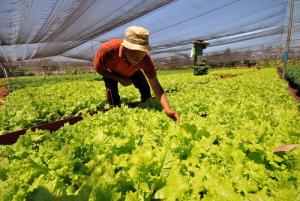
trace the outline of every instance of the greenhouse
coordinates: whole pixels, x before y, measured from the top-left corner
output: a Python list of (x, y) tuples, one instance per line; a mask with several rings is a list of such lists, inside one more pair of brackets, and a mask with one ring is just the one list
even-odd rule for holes
[(147, 0), (1, 0), (0, 7), (0, 201), (133, 201), (138, 200), (197, 201), (300, 201), (300, 0)]

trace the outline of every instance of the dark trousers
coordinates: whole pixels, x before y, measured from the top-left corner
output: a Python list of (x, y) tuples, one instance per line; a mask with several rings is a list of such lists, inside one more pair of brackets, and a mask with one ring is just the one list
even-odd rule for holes
[[(151, 96), (150, 88), (147, 80), (145, 76), (141, 70), (137, 70), (131, 77), (127, 78), (130, 79), (133, 84), (139, 91), (141, 95), (141, 101), (143, 102), (150, 98)], [(121, 104), (120, 99), (118, 88), (118, 82), (114, 80), (106, 78), (103, 78), (105, 84), (107, 96), (107, 99), (109, 103), (109, 105), (113, 106), (117, 106)]]

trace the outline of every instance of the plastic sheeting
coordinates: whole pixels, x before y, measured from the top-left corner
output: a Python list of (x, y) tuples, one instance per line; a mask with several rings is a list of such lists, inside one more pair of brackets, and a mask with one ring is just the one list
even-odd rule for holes
[[(165, 63), (171, 60), (188, 60), (193, 39), (203, 39), (211, 44), (205, 51), (206, 54), (221, 52), (229, 48), (233, 51), (249, 51), (266, 55), (270, 54), (265, 48), (271, 46), (281, 55), (286, 42), (290, 0), (216, 0), (212, 1), (206, 0), (147, 1), (67, 1), (59, 1), (41, 0), (36, 2), (27, 0), (27, 4), (31, 5), (31, 13), (25, 23), (21, 23), (20, 12), (12, 11), (13, 15), (9, 18), (4, 8), (0, 7), (0, 37), (1, 43), (0, 58), (5, 61), (13, 61), (57, 55), (91, 61), (100, 44), (110, 39), (123, 37), (123, 33), (128, 26), (137, 25), (146, 27), (151, 31), (150, 40), (152, 48), (151, 53), (155, 61)], [(295, 0), (294, 25), (291, 43), (291, 50), (300, 51), (300, 16), (298, 11), (300, 7), (300, 0)], [(11, 24), (15, 31), (12, 35), (2, 27), (8, 27), (9, 22), (3, 23), (3, 15), (8, 19), (14, 19), (18, 25)], [(21, 8), (10, 2), (19, 2), (14, 0), (6, 0), (5, 3), (18, 10), (28, 10), (28, 8)], [(48, 6), (37, 12), (32, 12), (42, 3)], [(68, 6), (70, 10), (66, 16), (63, 11)], [(32, 29), (28, 29), (28, 24), (34, 25)], [(72, 4), (79, 12), (72, 10)], [(45, 10), (52, 13), (46, 15)]]
[[(204, 39), (211, 44), (205, 51), (206, 54), (217, 53), (229, 48), (233, 51), (246, 51), (259, 52), (266, 56), (271, 53), (264, 51), (267, 47), (271, 46), (276, 49), (278, 54), (282, 54), (283, 48), (285, 46), (289, 11), (289, 0), (255, 0), (251, 1), (247, 0), (218, 0), (214, 1), (202, 0), (179, 0), (149, 14), (124, 25), (70, 51), (64, 53), (65, 56), (70, 57), (88, 60), (92, 59), (93, 55), (101, 43), (112, 38), (123, 37), (123, 33), (126, 28), (131, 25), (140, 25), (149, 28), (151, 32), (150, 41), (152, 48), (151, 53), (155, 60), (163, 63), (175, 58), (178, 60), (189, 59), (189, 53), (194, 39)], [(299, 50), (299, 27), (300, 17), (297, 8), (300, 8), (300, 0), (295, 0), (294, 27), (292, 35), (291, 48), (295, 50)]]
[(58, 55), (67, 51), (100, 35), (112, 30), (121, 25), (131, 21), (173, 1), (171, 0), (152, 0), (148, 1), (138, 0), (102, 0), (100, 1), (94, 0), (6, 0), (0, 0), (0, 61), (12, 61), (46, 57), (51, 56)]

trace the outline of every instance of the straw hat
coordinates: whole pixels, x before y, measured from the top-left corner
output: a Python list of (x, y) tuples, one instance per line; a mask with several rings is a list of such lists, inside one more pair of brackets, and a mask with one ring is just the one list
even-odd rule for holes
[(149, 41), (148, 39), (149, 35), (149, 31), (146, 29), (142, 27), (138, 26), (132, 26), (128, 28), (127, 29), (125, 32), (125, 38), (121, 44), (126, 48), (133, 50), (148, 51), (150, 50)]

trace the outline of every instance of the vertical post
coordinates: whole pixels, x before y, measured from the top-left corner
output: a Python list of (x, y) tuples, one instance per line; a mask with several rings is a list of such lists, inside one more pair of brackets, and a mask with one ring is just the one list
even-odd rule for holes
[(2, 62), (1, 61), (3, 72), (4, 70), (5, 77), (8, 78), (7, 68), (5, 64)]
[[(92, 53), (91, 65), (93, 68), (94, 62), (93, 64), (94, 58), (95, 54), (94, 56), (94, 50), (92, 40), (90, 40)], [(95, 71), (92, 72), (97, 73)]]
[(94, 52), (92, 40), (89, 41), (91, 41), (91, 45), (92, 55), (92, 62), (94, 58)]
[(7, 69), (6, 65), (2, 62), (0, 62), (1, 63), (0, 67), (1, 66), (4, 72), (6, 80), (4, 88), (5, 86), (6, 90), (6, 94), (7, 96), (10, 90), (10, 81), (8, 76)]
[(60, 58), (58, 54), (57, 59), (57, 66), (60, 71), (59, 67), (60, 69)]
[[(57, 57), (58, 61), (57, 59), (58, 73), (59, 74), (63, 74), (64, 73), (62, 69), (62, 66), (59, 54)], [(65, 71), (65, 73), (66, 73), (66, 72)]]
[(292, 26), (293, 19), (294, 7), (294, 0), (291, 0), (290, 3), (290, 13), (289, 18), (288, 33), (287, 38), (286, 47), (284, 55), (284, 65), (282, 78), (284, 79), (285, 77), (286, 70), (288, 63), (288, 57), (290, 45), (291, 36)]

